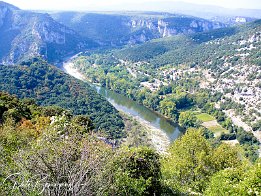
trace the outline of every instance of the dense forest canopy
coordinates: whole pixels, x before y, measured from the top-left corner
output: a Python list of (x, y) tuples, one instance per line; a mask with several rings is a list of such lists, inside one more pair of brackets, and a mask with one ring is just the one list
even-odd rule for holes
[(0, 90), (16, 95), (20, 98), (32, 98), (36, 100), (36, 102), (42, 105), (55, 105), (63, 107), (69, 110), (74, 114), (79, 115), (81, 114), (90, 116), (91, 120), (93, 120), (96, 129), (106, 131), (109, 137), (116, 138), (121, 137), (125, 134), (122, 131), (124, 126), (121, 118), (118, 112), (111, 104), (98, 94), (88, 84), (73, 78), (64, 73), (60, 70), (44, 61), (39, 59), (33, 59), (33, 60), (25, 62), (20, 65), (8, 66), (0, 66)]

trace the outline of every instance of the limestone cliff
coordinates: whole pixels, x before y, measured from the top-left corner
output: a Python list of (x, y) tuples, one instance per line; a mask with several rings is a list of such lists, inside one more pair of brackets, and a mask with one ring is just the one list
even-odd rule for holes
[(167, 37), (176, 35), (181, 34), (188, 34), (192, 33), (208, 31), (214, 29), (221, 28), (225, 27), (225, 25), (219, 22), (213, 22), (206, 20), (197, 18), (180, 16), (178, 17), (173, 17), (161, 19), (155, 20), (157, 19), (133, 19), (127, 24), (133, 29), (142, 28), (140, 27), (146, 28), (152, 31), (157, 34), (161, 37)]

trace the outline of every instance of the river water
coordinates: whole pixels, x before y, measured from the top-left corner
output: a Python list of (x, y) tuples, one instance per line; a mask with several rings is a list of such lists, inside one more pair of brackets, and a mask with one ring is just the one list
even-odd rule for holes
[(98, 86), (94, 86), (99, 94), (100, 94), (106, 98), (116, 109), (125, 113), (128, 115), (141, 119), (144, 123), (145, 122), (151, 126), (161, 130), (162, 131), (167, 135), (170, 141), (174, 140), (182, 134), (178, 125), (173, 123), (167, 119), (160, 115), (139, 104), (120, 94), (114, 92), (102, 87)]

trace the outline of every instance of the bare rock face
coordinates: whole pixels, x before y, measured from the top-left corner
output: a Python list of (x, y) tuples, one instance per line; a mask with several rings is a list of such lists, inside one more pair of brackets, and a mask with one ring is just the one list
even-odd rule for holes
[(101, 45), (106, 46), (120, 46), (128, 44), (135, 44), (144, 42), (152, 39), (172, 36), (182, 34), (188, 34), (196, 32), (201, 32), (223, 27), (226, 25), (215, 21), (215, 22), (195, 17), (166, 13), (154, 13), (148, 14), (144, 13), (130, 14), (131, 15), (125, 14), (122, 15), (118, 14), (89, 13), (67, 12), (59, 12), (50, 15), (56, 20), (69, 27), (84, 36), (89, 37), (96, 41)]
[[(160, 37), (168, 37), (180, 34), (190, 34), (192, 33), (208, 31), (214, 29), (221, 28), (225, 27), (225, 25), (221, 23), (217, 22), (213, 22), (202, 19), (197, 18), (179, 17), (169, 17), (171, 18), (157, 19), (159, 20), (153, 19), (133, 19), (127, 24), (133, 29), (142, 28), (146, 28), (152, 31)], [(131, 36), (131, 43), (135, 42)], [(146, 40), (148, 39), (143, 39)]]

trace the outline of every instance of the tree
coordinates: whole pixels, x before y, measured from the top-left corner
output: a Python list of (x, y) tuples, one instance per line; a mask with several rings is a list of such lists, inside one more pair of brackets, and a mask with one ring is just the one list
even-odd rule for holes
[(159, 104), (160, 100), (158, 95), (154, 93), (150, 94), (148, 92), (148, 96), (147, 94), (145, 101), (144, 99), (144, 105), (145, 105), (154, 110), (155, 111), (156, 111)]
[(234, 168), (239, 167), (242, 163), (241, 159), (239, 158), (237, 148), (232, 147), (226, 144), (221, 144), (218, 148), (213, 148), (210, 143), (203, 135), (203, 131), (201, 129), (197, 129), (189, 128), (185, 134), (185, 135), (175, 141), (170, 147), (168, 151), (168, 155), (163, 159), (162, 164), (162, 168), (163, 182), (165, 186), (170, 187), (173, 194), (188, 194), (192, 192), (197, 193), (201, 193), (205, 190), (212, 175), (221, 170), (228, 168)]
[[(113, 156), (113, 153), (110, 147), (103, 142), (91, 136), (83, 135), (76, 127), (71, 124), (66, 124), (66, 133), (62, 130), (64, 127), (63, 121), (60, 126), (51, 127), (45, 130), (45, 134), (38, 138), (37, 142), (33, 143), (30, 147), (19, 152), (18, 155), (14, 156), (16, 168), (10, 172), (6, 180), (10, 182), (9, 191), (16, 195), (23, 195), (28, 194), (37, 195), (41, 194), (46, 195), (102, 195), (103, 189), (108, 189), (107, 186), (110, 186), (109, 176), (104, 173), (106, 165)], [(11, 175), (15, 171), (16, 175)]]
[(254, 124), (252, 128), (253, 128), (253, 131), (261, 131), (261, 120), (258, 121)]
[(181, 112), (179, 118), (179, 124), (186, 129), (190, 127), (198, 127), (199, 125), (199, 123), (196, 117), (192, 112), (188, 111), (184, 112)]
[(240, 167), (236, 168), (228, 168), (217, 173), (212, 177), (208, 187), (205, 192), (204, 194), (209, 196), (222, 195), (259, 195), (261, 191), (261, 163), (259, 158), (259, 161), (254, 165), (253, 166), (246, 163)]
[(172, 101), (167, 98), (163, 99), (161, 102), (160, 100), (160, 104), (159, 107), (162, 114), (174, 119), (176, 119), (177, 111), (176, 105), (175, 102)]
[(85, 133), (94, 130), (94, 126), (92, 122), (88, 116), (80, 115), (76, 116), (73, 119), (73, 121), (77, 124), (81, 126), (85, 129)]
[(211, 161), (212, 149), (209, 142), (202, 136), (202, 132), (200, 130), (192, 129), (188, 129), (185, 135), (178, 139), (173, 143), (168, 151), (169, 155), (163, 160), (162, 165), (163, 179), (165, 184), (170, 187), (173, 193), (186, 193), (190, 191), (202, 192), (202, 191), (206, 186), (209, 177), (213, 172)]
[(240, 166), (241, 162), (239, 160), (238, 156), (239, 152), (237, 148), (232, 146), (228, 144), (223, 143), (215, 149), (214, 150), (212, 158), (213, 167), (214, 166), (216, 171), (222, 170), (226, 168), (234, 168), (238, 166)]
[(139, 196), (148, 195), (158, 195), (161, 191), (161, 187), (160, 183), (161, 173), (160, 168), (159, 155), (153, 150), (149, 148), (145, 147), (141, 147), (137, 148), (124, 148), (119, 151), (116, 156), (114, 161), (112, 162), (110, 170), (113, 174), (113, 183), (108, 191), (107, 195), (141, 195)]

